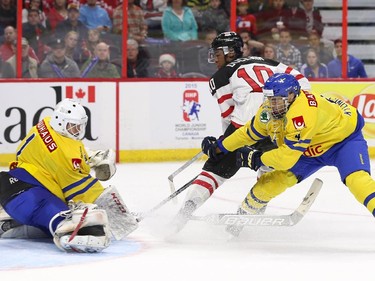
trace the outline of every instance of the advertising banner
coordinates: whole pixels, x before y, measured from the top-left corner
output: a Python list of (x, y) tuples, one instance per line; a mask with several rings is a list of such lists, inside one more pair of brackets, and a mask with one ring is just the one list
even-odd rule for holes
[(206, 136), (211, 135), (217, 137), (222, 134), (220, 112), (216, 100), (211, 96), (207, 82), (150, 82), (146, 83), (134, 82), (120, 83), (120, 150), (160, 149), (195, 148), (200, 148), (201, 140)]
[(374, 147), (375, 145), (375, 82), (350, 82), (337, 82), (339, 83), (316, 82), (312, 83), (312, 88), (313, 92), (325, 95), (329, 95), (337, 97), (356, 107), (361, 115), (365, 118), (366, 123), (363, 129), (363, 133), (368, 143), (368, 145)]
[(116, 148), (116, 84), (107, 82), (103, 83), (89, 82), (70, 83), (32, 82), (26, 83), (0, 83), (0, 94), (1, 98), (0, 107), (0, 165), (9, 160), (2, 154), (8, 154), (13, 156), (19, 143), (26, 135), (30, 128), (40, 120), (46, 116), (51, 115), (56, 104), (63, 99), (68, 98), (73, 98), (80, 101), (85, 108), (89, 119), (86, 129), (86, 134), (84, 140), (85, 145), (91, 148)]

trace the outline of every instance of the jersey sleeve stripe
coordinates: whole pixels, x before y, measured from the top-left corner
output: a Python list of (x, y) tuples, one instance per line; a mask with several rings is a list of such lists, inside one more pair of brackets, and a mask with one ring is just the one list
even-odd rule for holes
[(254, 122), (255, 118), (252, 118), (250, 125), (247, 131), (250, 138), (254, 139), (255, 138), (251, 137), (251, 134), (253, 134), (259, 138), (258, 140), (261, 139), (263, 139), (265, 136), (260, 133), (256, 130), (254, 126)]
[(298, 76), (297, 74), (295, 78), (298, 80), (305, 78), (305, 76), (301, 74), (298, 74)]
[(63, 192), (65, 193), (74, 188), (82, 184), (91, 178), (92, 178), (91, 175), (87, 175), (89, 176), (85, 177), (78, 181), (74, 182), (74, 183), (63, 188), (62, 189)]
[(99, 180), (95, 178), (94, 180), (89, 183), (86, 187), (75, 192), (67, 197), (66, 198), (67, 201), (71, 200), (76, 196), (80, 194), (83, 194), (84, 193)]
[(231, 93), (229, 94), (222, 95), (217, 101), (219, 105), (220, 104), (221, 104), (227, 100), (231, 99), (233, 96), (233, 94)]
[(293, 70), (293, 68), (289, 67), (287, 67), (285, 71), (285, 73), (290, 74)]
[(231, 114), (234, 110), (234, 106), (231, 106), (229, 109), (224, 112), (221, 113), (222, 118), (225, 118)]

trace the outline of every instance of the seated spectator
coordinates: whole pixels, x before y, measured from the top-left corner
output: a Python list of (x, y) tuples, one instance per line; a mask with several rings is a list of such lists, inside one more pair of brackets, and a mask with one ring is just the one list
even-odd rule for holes
[(179, 41), (198, 40), (198, 26), (194, 16), (191, 9), (184, 4), (184, 0), (168, 0), (168, 6), (163, 14), (162, 21), (162, 27), (163, 33), (165, 38), (174, 41)]
[(262, 51), (264, 47), (264, 45), (262, 42), (252, 39), (251, 32), (250, 32), (246, 30), (243, 30), (239, 32), (239, 34), (242, 39), (244, 43), (246, 42), (248, 46), (249, 50), (250, 56), (261, 56)]
[(283, 29), (280, 33), (280, 42), (276, 47), (276, 56), (277, 60), (291, 67), (299, 70), (302, 65), (301, 57), (301, 53), (298, 48), (291, 44), (291, 39), (292, 41), (291, 35), (289, 30), (285, 29)]
[(17, 37), (17, 34), (15, 28), (11, 26), (7, 26), (4, 30), (4, 41), (2, 45), (1, 43), (0, 50), (0, 55), (3, 61), (5, 61), (9, 59), (10, 57), (14, 55), (14, 53), (13, 44)]
[[(21, 78), (38, 78), (38, 64), (37, 60), (29, 56), (29, 46), (28, 42), (26, 38), (22, 38), (22, 67)], [(2, 75), (3, 78), (15, 78), (17, 73), (16, 72), (17, 58), (16, 60), (17, 44), (17, 40), (14, 40), (12, 45), (13, 49), (14, 55), (4, 62), (3, 66)]]
[(244, 42), (243, 43), (243, 47), (242, 52), (243, 50), (243, 57), (247, 57), (251, 56), (251, 52), (250, 47), (247, 41), (246, 41)]
[(80, 71), (77, 64), (71, 59), (65, 56), (65, 47), (64, 40), (59, 38), (51, 40), (50, 45), (52, 51), (41, 64), (39, 70), (38, 76), (42, 78), (69, 78), (80, 77)]
[(321, 38), (318, 32), (314, 30), (312, 31), (311, 31), (308, 37), (308, 44), (306, 47), (302, 48), (302, 52), (305, 59), (306, 57), (306, 51), (312, 48), (316, 51), (320, 59), (321, 64), (322, 63), (327, 64), (334, 58), (333, 53), (330, 49), (331, 48), (327, 48), (321, 40)]
[(186, 6), (190, 8), (192, 11), (197, 22), (198, 23), (202, 19), (202, 15), (204, 11), (208, 8), (209, 4), (209, 0), (187, 0), (186, 2)]
[(28, 14), (30, 10), (34, 10), (38, 11), (39, 22), (43, 27), (47, 28), (47, 19), (43, 5), (43, 1), (41, 0), (30, 0), (29, 4), (24, 6), (23, 10), (22, 11), (22, 23), (24, 23), (28, 22)]
[(276, 46), (270, 43), (266, 43), (268, 44), (265, 44), (262, 57), (266, 59), (277, 60), (276, 53)]
[(79, 12), (79, 20), (89, 29), (97, 29), (101, 32), (107, 32), (111, 31), (112, 27), (112, 22), (109, 16), (107, 11), (98, 5), (97, 4), (97, 0), (87, 0), (87, 4), (81, 6)]
[[(337, 38), (334, 42), (334, 46), (337, 57), (327, 64), (328, 70), (328, 76), (331, 78), (342, 78), (342, 40)], [(348, 55), (347, 60), (347, 78), (367, 78), (367, 74), (365, 70), (363, 62), (359, 59), (351, 55)]]
[[(0, 47), (0, 53), (1, 57), (4, 62), (6, 61), (15, 54), (13, 45), (15, 41), (17, 38), (17, 34), (15, 28), (11, 26), (9, 26), (5, 28), (4, 38), (4, 42)], [(39, 63), (39, 61), (34, 51), (31, 47), (28, 47), (28, 55), (33, 58)]]
[(261, 41), (272, 40), (272, 39), (277, 40), (277, 38), (273, 37), (273, 34), (277, 35), (279, 30), (283, 29), (287, 26), (285, 26), (287, 14), (287, 9), (285, 4), (285, 0), (272, 0), (272, 6), (264, 10), (256, 15), (257, 25), (257, 40)]
[(229, 22), (229, 18), (227, 14), (223, 8), (221, 6), (221, 0), (210, 0), (208, 8), (204, 11), (203, 11), (201, 19), (199, 23), (200, 26), (202, 31), (204, 32), (209, 30), (216, 29), (217, 33), (221, 33), (230, 30)]
[(306, 55), (306, 63), (302, 65), (300, 72), (307, 78), (327, 78), (328, 76), (328, 69), (326, 65), (320, 62), (320, 60), (318, 54), (315, 50), (315, 49), (310, 48), (312, 49), (307, 50)]
[(266, 10), (270, 7), (270, 1), (268, 0), (251, 0), (250, 2), (249, 0), (249, 5), (248, 12), (252, 14), (256, 17), (258, 16), (256, 15)]
[(47, 23), (50, 30), (50, 31), (55, 32), (55, 30), (58, 24), (68, 18), (67, 1), (68, 0), (54, 0), (53, 6), (49, 11), (47, 15)]
[(101, 42), (96, 45), (93, 58), (85, 63), (82, 68), (82, 77), (93, 78), (120, 78), (120, 75), (115, 65), (109, 62), (110, 55), (109, 50), (109, 45), (103, 42)]
[(207, 77), (211, 77), (217, 70), (217, 66), (213, 63), (209, 63), (208, 60), (208, 51), (211, 46), (212, 41), (217, 37), (218, 33), (216, 29), (210, 29), (204, 32), (205, 34), (204, 41), (201, 48), (199, 49), (198, 54), (198, 61), (200, 73), (204, 74)]
[(314, 0), (302, 0), (301, 2), (303, 10), (304, 10), (307, 17), (306, 24), (306, 32), (309, 33), (313, 30), (315, 30), (320, 34), (318, 35), (322, 36), (324, 25), (322, 22), (322, 18), (319, 9), (317, 9), (314, 5)]
[(145, 22), (148, 28), (148, 30), (161, 30), (161, 23), (162, 15), (167, 6), (167, 1), (165, 0), (140, 0), (140, 6), (144, 12), (144, 16)]
[(65, 47), (65, 55), (69, 58), (73, 60), (77, 63), (78, 67), (80, 67), (87, 61), (89, 57), (85, 56), (85, 52), (82, 50), (82, 46), (79, 42), (79, 34), (74, 31), (70, 31), (65, 35), (64, 39)]
[(11, 26), (15, 28), (16, 28), (17, 24), (17, 10), (16, 1), (8, 0), (0, 0), (0, 36), (4, 35), (4, 30), (7, 26)]
[(68, 12), (68, 18), (65, 20), (59, 23), (58, 24), (56, 28), (56, 36), (60, 38), (63, 38), (70, 31), (74, 31), (78, 33), (81, 41), (86, 40), (88, 36), (88, 29), (83, 23), (79, 21), (79, 6), (74, 3), (70, 3), (67, 8)]
[[(134, 0), (130, 0), (128, 3), (128, 38), (136, 40), (139, 44), (144, 42), (147, 36), (147, 26), (145, 22), (142, 9), (138, 6), (134, 4)], [(114, 12), (114, 23), (116, 27), (115, 33), (121, 34), (122, 30), (122, 11), (118, 6)], [(117, 13), (120, 13), (121, 17), (119, 17)]]
[(102, 41), (100, 31), (96, 29), (90, 29), (88, 32), (88, 37), (82, 44), (83, 57), (88, 59), (92, 57), (96, 46), (98, 43)]
[(128, 39), (127, 44), (127, 77), (130, 78), (136, 78), (149, 77), (148, 73), (149, 61), (147, 57), (139, 55), (139, 45), (136, 40), (132, 39)]
[(38, 61), (43, 61), (46, 55), (49, 50), (48, 46), (46, 46), (45, 41), (47, 40), (48, 34), (47, 30), (40, 22), (39, 10), (34, 9), (28, 10), (28, 21), (22, 25), (23, 36), (28, 40), (29, 44), (35, 52), (38, 58)]
[(285, 19), (285, 23), (284, 23), (286, 28), (291, 31), (292, 37), (294, 39), (306, 39), (308, 34), (307, 30), (306, 29), (307, 21), (307, 17), (305, 11), (301, 8), (299, 6), (300, 0), (289, 0), (288, 2), (288, 6), (286, 10)]
[(181, 76), (177, 73), (175, 66), (176, 66), (176, 60), (174, 55), (170, 54), (161, 54), (159, 58), (159, 67), (157, 71), (155, 72), (154, 77), (161, 78), (177, 78)]
[(256, 20), (255, 16), (249, 13), (248, 14), (248, 9), (249, 5), (248, 0), (237, 0), (237, 11), (236, 28), (236, 32), (239, 33), (243, 31), (247, 31), (253, 35), (255, 37), (257, 33)]

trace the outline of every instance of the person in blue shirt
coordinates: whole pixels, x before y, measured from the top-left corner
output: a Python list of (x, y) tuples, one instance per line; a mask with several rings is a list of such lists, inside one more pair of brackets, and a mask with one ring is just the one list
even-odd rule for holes
[(181, 41), (198, 40), (198, 25), (194, 17), (194, 15), (191, 9), (185, 5), (185, 0), (169, 0), (167, 9), (163, 12), (162, 21), (162, 28), (164, 37), (172, 41)]
[[(331, 78), (338, 78), (342, 77), (342, 40), (337, 38), (334, 42), (334, 46), (337, 56), (338, 57), (329, 62), (327, 66), (328, 68), (328, 76)], [(365, 70), (363, 62), (359, 59), (351, 55), (348, 55), (347, 77), (350, 78), (367, 78), (367, 74)]]
[(306, 63), (301, 66), (300, 72), (307, 78), (327, 78), (328, 76), (328, 69), (326, 65), (320, 62), (320, 59), (318, 53), (312, 48), (311, 48), (307, 50), (306, 55)]
[(97, 29), (102, 32), (109, 32), (112, 28), (112, 23), (108, 14), (106, 10), (97, 5), (97, 0), (87, 0), (87, 4), (81, 7), (79, 11), (80, 15), (79, 16), (79, 21), (80, 21), (89, 29)]

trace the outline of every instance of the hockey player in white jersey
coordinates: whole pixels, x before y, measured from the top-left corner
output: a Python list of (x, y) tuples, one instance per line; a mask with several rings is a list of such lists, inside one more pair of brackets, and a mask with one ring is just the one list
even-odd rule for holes
[[(220, 138), (226, 137), (242, 126), (256, 114), (257, 110), (263, 101), (262, 87), (267, 79), (275, 73), (287, 73), (295, 76), (302, 88), (306, 90), (310, 89), (310, 85), (307, 79), (298, 71), (282, 63), (259, 57), (242, 57), (243, 42), (240, 36), (233, 32), (225, 32), (218, 35), (213, 41), (209, 50), (208, 61), (217, 65), (218, 70), (209, 81), (210, 90), (213, 97), (217, 100), (221, 113), (223, 134)], [(235, 175), (239, 169), (236, 165), (236, 152), (226, 154), (223, 158), (217, 159), (214, 154), (206, 161), (201, 172), (195, 179), (190, 186), (182, 207), (174, 219), (172, 224), (176, 232), (180, 231), (188, 221), (194, 211), (198, 208), (212, 195), (214, 191), (228, 179)], [(218, 139), (210, 136), (203, 139), (202, 144), (202, 150), (207, 154), (207, 150), (210, 145)], [(257, 144), (257, 149), (266, 151), (275, 147), (273, 143), (269, 140)]]

